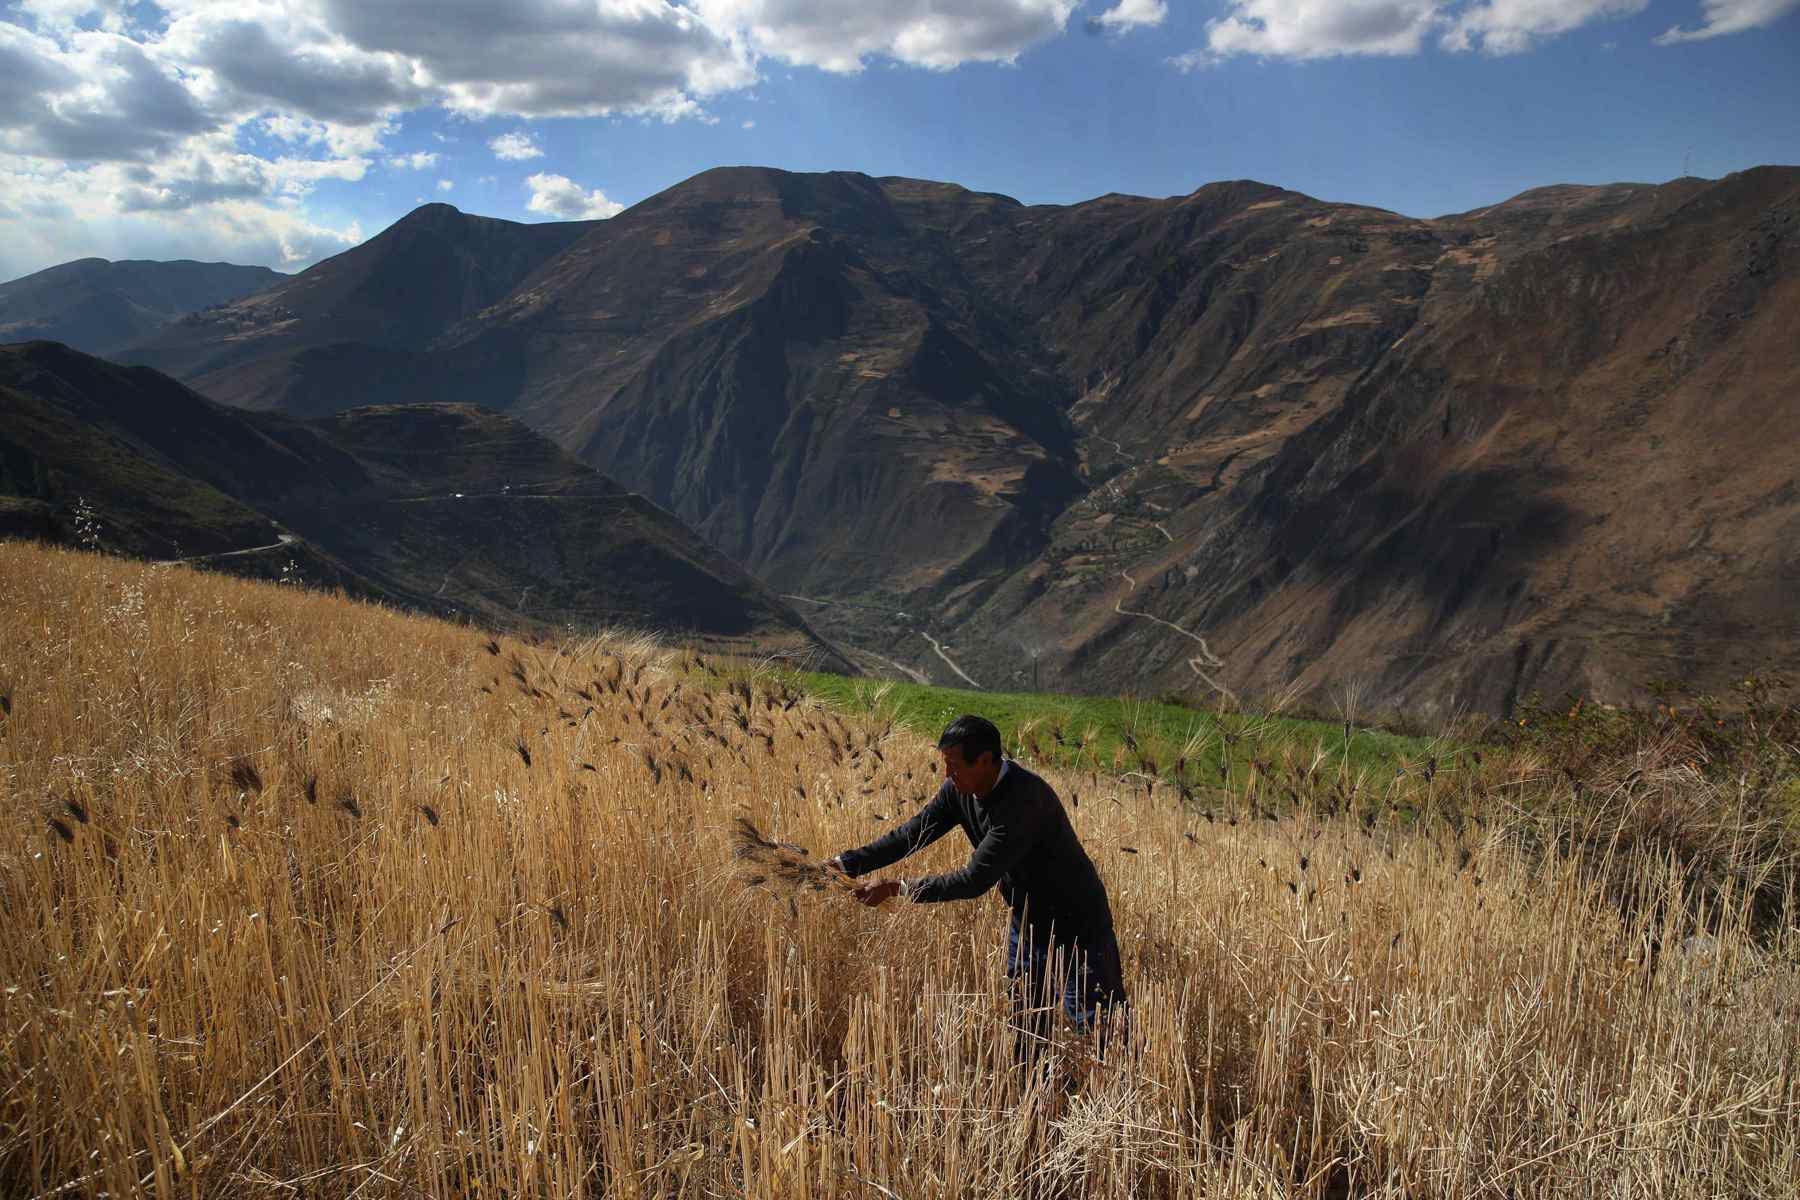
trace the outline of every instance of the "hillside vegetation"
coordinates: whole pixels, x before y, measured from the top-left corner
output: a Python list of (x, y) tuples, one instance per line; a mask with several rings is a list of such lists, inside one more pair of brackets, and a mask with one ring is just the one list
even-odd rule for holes
[(1342, 722), (1298, 719), (1275, 713), (1247, 713), (1225, 705), (1213, 708), (1131, 697), (1074, 696), (1051, 693), (977, 691), (912, 683), (874, 681), (820, 672), (793, 672), (795, 685), (847, 712), (890, 714), (899, 725), (931, 739), (958, 714), (976, 710), (997, 724), (1008, 746), (1040, 766), (1050, 766), (1097, 781), (1101, 773), (1173, 789), (1186, 800), (1203, 806), (1230, 806), (1259, 775), (1265, 783), (1302, 765), (1310, 772), (1324, 771), (1359, 794), (1388, 785), (1398, 772), (1471, 762), (1472, 747), (1456, 746), (1450, 739), (1405, 736), (1360, 724), (1353, 704), (1345, 706)]
[[(833, 893), (750, 888), (730, 858), (735, 817), (819, 857), (862, 842), (925, 799), (936, 778), (931, 742), (883, 717), (840, 714), (779, 678), (625, 635), (530, 646), (301, 590), (0, 543), (0, 1029), (0, 1190), (12, 1195), (997, 1197), (1002, 1196), (1794, 1196), (1800, 1170), (1800, 958), (1791, 835), (1764, 813), (1765, 788), (1722, 784), (1708, 764), (1646, 744), (1612, 749), (1572, 777), (1548, 757), (1501, 752), (1353, 792), (1354, 779), (1296, 760), (1273, 798), (1251, 777), (1201, 811), (1166, 788), (1050, 772), (1111, 892), (1135, 1013), (1129, 1044), (1098, 1067), (1068, 1044), (1042, 1081), (1012, 1071), (999, 902), (866, 910)], [(967, 853), (953, 836), (923, 856), (941, 868)]]

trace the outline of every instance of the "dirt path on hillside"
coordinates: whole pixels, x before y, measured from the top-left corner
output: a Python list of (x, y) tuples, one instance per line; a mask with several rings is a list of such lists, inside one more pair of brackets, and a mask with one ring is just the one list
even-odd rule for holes
[(844, 607), (884, 613), (894, 612), (893, 606), (887, 606), (839, 600), (828, 600), (794, 594), (780, 593), (779, 598), (803, 602), (822, 607)]
[[(1187, 664), (1203, 682), (1236, 704), (1237, 698), (1234, 693), (1207, 674), (1208, 670), (1222, 669), (1225, 665), (1212, 651), (1203, 637), (1167, 620), (1143, 611), (1125, 609), (1122, 598), (1115, 602), (1115, 612), (1121, 615), (1137, 617), (1155, 622), (1191, 639), (1198, 644), (1201, 653), (1186, 660)], [(1127, 596), (1139, 585), (1129, 572), (1121, 570), (1120, 574), (1128, 584)]]
[[(822, 608), (842, 607), (885, 613), (893, 611), (891, 607), (858, 602), (823, 599), (795, 594), (781, 593), (780, 598), (814, 605)], [(919, 684), (929, 686), (931, 681), (925, 673), (859, 647), (852, 647), (857, 653), (865, 655), (898, 671)], [(939, 642), (928, 633), (920, 630), (919, 635), (929, 642), (936, 653), (956, 675), (978, 691), (982, 687), (947, 655)], [(899, 613), (900, 617), (905, 618), (907, 614)]]
[(511, 492), (477, 493), (455, 493), (387, 498), (386, 503), (421, 503), (462, 500), (503, 499), (549, 501), (588, 500), (604, 500), (627, 501), (634, 495), (630, 493), (583, 494), (577, 493), (532, 494), (515, 491)]
[(983, 690), (981, 685), (960, 668), (947, 654), (937, 640), (927, 633), (920, 631), (920, 635), (927, 640), (940, 658), (947, 664), (954, 673), (960, 677), (976, 690)]
[(278, 550), (299, 541), (298, 536), (288, 533), (280, 533), (276, 543), (222, 552), (157, 561), (151, 565), (164, 566), (197, 563)]

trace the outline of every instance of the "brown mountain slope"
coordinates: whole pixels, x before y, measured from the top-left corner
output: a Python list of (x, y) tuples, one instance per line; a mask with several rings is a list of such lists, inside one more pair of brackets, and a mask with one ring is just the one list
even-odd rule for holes
[[(1257, 693), (1297, 684), (1328, 696), (1359, 686), (1370, 701), (1418, 710), (1504, 710), (1526, 691), (1571, 689), (1621, 699), (1655, 678), (1682, 678), (1711, 687), (1747, 670), (1799, 662), (1800, 462), (1786, 433), (1800, 413), (1800, 351), (1792, 316), (1800, 299), (1800, 171), (1761, 169), (1706, 186), (1690, 180), (1660, 188), (1558, 190), (1434, 224), (1446, 241), (1416, 322), (1346, 392), (1224, 493), (1180, 504), (1127, 556), (1137, 589), (1118, 576), (1087, 588), (1066, 560), (1034, 581), (1050, 594), (1023, 607), (1038, 624), (1079, 613), (1065, 668), (1078, 677), (1197, 679), (1181, 659), (1202, 647), (1162, 625), (1113, 611), (1122, 603), (1198, 634), (1221, 665), (1206, 670), (1216, 681)], [(998, 603), (977, 624), (999, 631), (1019, 616)]]
[(554, 444), (501, 414), (462, 405), (356, 408), (316, 422), (224, 408), (147, 368), (123, 368), (47, 342), (0, 347), (0, 533), (80, 541), (72, 511), (84, 501), (97, 515), (105, 548), (153, 558), (197, 558), (222, 569), (271, 577), (292, 561), (307, 579), (418, 609), (498, 624), (590, 628), (611, 623), (658, 629), (759, 653), (793, 654), (847, 667), (785, 604), (660, 509), (570, 458)]
[[(517, 366), (488, 372), (497, 388), (487, 396), (671, 509), (719, 547), (785, 589), (905, 592), (1024, 565), (1040, 550), (1049, 522), (1081, 490), (1064, 386), (1012, 343), (1010, 323), (994, 319), (957, 281), (949, 244), (874, 180), (847, 174), (805, 176), (744, 167), (708, 172), (595, 227), (499, 305), (446, 338), (442, 352), (453, 361)], [(939, 186), (959, 207), (1017, 209), (1015, 202)]]
[(283, 389), (324, 397), (453, 394), (508, 410), (679, 515), (778, 589), (831, 603), (808, 615), (848, 641), (937, 677), (1014, 683), (1029, 652), (1058, 686), (1272, 690), (1294, 682), (1325, 696), (1359, 684), (1371, 704), (1502, 709), (1524, 690), (1581, 687), (1618, 697), (1660, 674), (1716, 680), (1752, 661), (1793, 662), (1790, 454), (1769, 431), (1795, 416), (1792, 222), (1800, 171), (1772, 167), (1713, 182), (1544, 188), (1472, 213), (1423, 221), (1238, 181), (1163, 200), (1121, 196), (1040, 208), (926, 181), (731, 168), (707, 172), (600, 224), (406, 359), (364, 366), (368, 391), (305, 382), (338, 377), (282, 361), (244, 367), (285, 380), (273, 390), (213, 376), (222, 399), (259, 404)]

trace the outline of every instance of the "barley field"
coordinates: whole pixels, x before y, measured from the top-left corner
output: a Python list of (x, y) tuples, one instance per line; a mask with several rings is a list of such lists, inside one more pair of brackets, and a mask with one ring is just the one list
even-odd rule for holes
[[(1049, 772), (1110, 889), (1134, 1009), (1129, 1038), (1099, 1063), (1071, 1037), (1031, 1076), (1013, 1068), (1000, 901), (865, 909), (801, 870), (757, 880), (732, 853), (741, 818), (803, 865), (867, 840), (927, 799), (939, 769), (931, 743), (875, 715), (838, 714), (769, 672), (626, 634), (531, 645), (300, 590), (7, 543), (0, 554), (0, 1189), (9, 1196), (1014, 1197), (1780, 1197), (1800, 1194), (1800, 967), (1790, 830), (1681, 756), (1646, 745), (1571, 780), (1525, 752), (1456, 753), (1383, 779), (1323, 769), (1288, 750), (1264, 760), (1250, 725), (1231, 787), (1191, 799), (1096, 770)], [(955, 834), (921, 857), (942, 868), (968, 853)]]

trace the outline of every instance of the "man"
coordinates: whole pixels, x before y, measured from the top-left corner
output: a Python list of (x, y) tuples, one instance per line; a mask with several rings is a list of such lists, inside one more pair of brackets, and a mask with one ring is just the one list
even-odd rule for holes
[(865, 884), (855, 890), (858, 900), (875, 907), (896, 896), (917, 903), (973, 899), (997, 885), (1010, 910), (1007, 960), (1021, 1062), (1029, 1064), (1050, 1037), (1054, 1007), (1059, 1004), (1084, 1036), (1097, 1029), (1103, 1053), (1110, 1013), (1127, 1005), (1120, 960), (1105, 888), (1074, 832), (1058, 796), (1044, 780), (1004, 756), (998, 728), (980, 716), (964, 715), (952, 722), (937, 741), (946, 779), (930, 803), (909, 821), (867, 845), (838, 855), (831, 864), (853, 878), (897, 862), (960, 826), (975, 849), (961, 869), (940, 875)]

